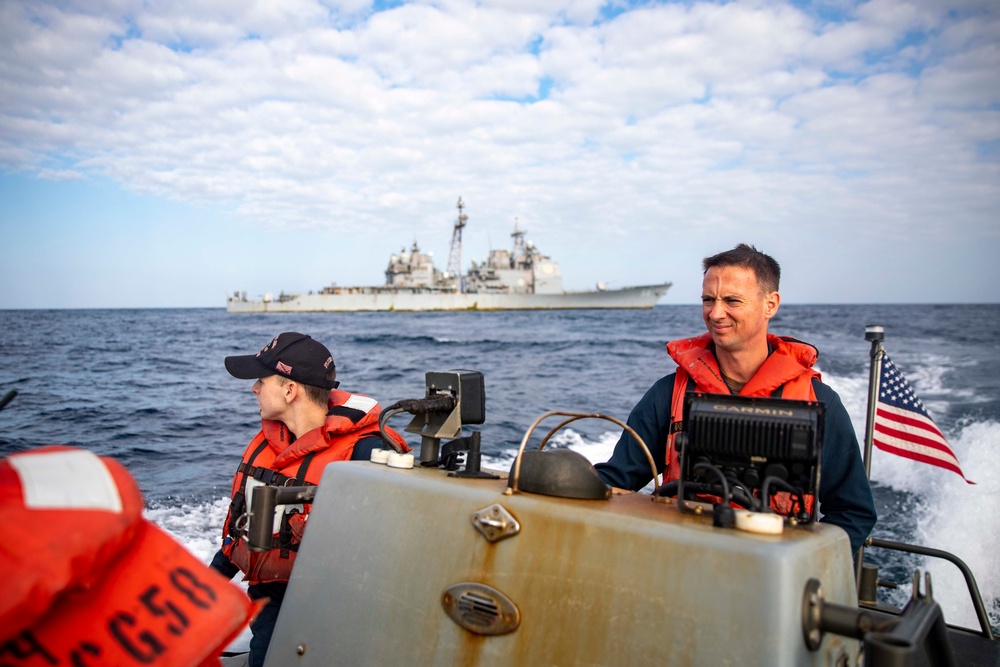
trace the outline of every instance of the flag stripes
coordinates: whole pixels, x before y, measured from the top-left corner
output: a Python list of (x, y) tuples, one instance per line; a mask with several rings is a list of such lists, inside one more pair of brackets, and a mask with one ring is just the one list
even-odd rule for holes
[(872, 442), (881, 450), (906, 458), (952, 471), (963, 477), (967, 483), (974, 484), (965, 477), (957, 459), (940, 430), (926, 412), (921, 402), (908, 383), (886, 354), (882, 363)]

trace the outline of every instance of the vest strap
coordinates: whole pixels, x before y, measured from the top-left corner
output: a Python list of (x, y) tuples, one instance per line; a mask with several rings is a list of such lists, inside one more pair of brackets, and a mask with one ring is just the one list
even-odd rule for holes
[(247, 474), (244, 472), (251, 466), (253, 462), (268, 445), (266, 438), (262, 438), (261, 442), (250, 455), (249, 459), (245, 462), (241, 462), (238, 468), (238, 474), (244, 473), (241, 479), (240, 488), (232, 497), (229, 510), (230, 520), (228, 528), (229, 535), (234, 539), (239, 539), (239, 532), (237, 528), (237, 523), (239, 519), (246, 511), (246, 484)]
[[(279, 549), (279, 557), (285, 559), (289, 558), (290, 552), (298, 550), (298, 544), (293, 544), (293, 538), (290, 520), (292, 515), (298, 513), (298, 510), (293, 510), (285, 514), (284, 512), (280, 526), (278, 543)], [(310, 465), (315, 457), (316, 452), (311, 452), (305, 456), (300, 464), (295, 478), (285, 478), (292, 479), (295, 486), (301, 486), (308, 483), (304, 481)], [(286, 477), (279, 474), (278, 477)]]

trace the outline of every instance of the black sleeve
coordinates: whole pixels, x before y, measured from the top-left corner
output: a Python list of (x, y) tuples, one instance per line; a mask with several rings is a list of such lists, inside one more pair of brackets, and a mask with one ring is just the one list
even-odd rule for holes
[[(659, 474), (666, 466), (666, 445), (671, 419), (670, 411), (675, 375), (671, 374), (659, 380), (652, 386), (633, 408), (626, 422), (642, 439), (649, 449)], [(631, 490), (641, 489), (652, 480), (653, 474), (650, 464), (641, 447), (627, 430), (623, 430), (609, 461), (594, 465), (603, 482), (615, 487)]]
[(214, 555), (212, 562), (211, 560), (210, 566), (228, 579), (232, 579), (239, 570), (239, 568), (231, 562), (221, 549)]
[(380, 435), (371, 435), (361, 439), (355, 444), (351, 460), (370, 460), (372, 449), (381, 449), (384, 444)]
[(813, 380), (813, 386), (818, 400), (825, 404), (826, 409), (819, 495), (819, 510), (822, 516), (821, 520), (841, 527), (847, 532), (851, 542), (852, 553), (856, 553), (875, 525), (877, 517), (870, 485), (865, 472), (859, 444), (850, 418), (839, 397), (833, 389), (817, 380)]

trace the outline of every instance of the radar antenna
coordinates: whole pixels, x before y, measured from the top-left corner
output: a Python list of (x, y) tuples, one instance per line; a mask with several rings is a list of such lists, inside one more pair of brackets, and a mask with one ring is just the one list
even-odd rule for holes
[(467, 217), (464, 213), (464, 204), (460, 196), (457, 203), (459, 214), (454, 226), (453, 237), (451, 243), (450, 253), (447, 271), (456, 279), (460, 280), (461, 274), (462, 229), (466, 226)]

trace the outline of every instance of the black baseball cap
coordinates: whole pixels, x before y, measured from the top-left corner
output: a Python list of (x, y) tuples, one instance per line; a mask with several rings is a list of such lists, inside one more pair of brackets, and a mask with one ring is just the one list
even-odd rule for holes
[(231, 356), (225, 357), (225, 367), (230, 374), (239, 379), (258, 379), (273, 375), (279, 375), (303, 384), (330, 389), (336, 388), (340, 384), (335, 380), (336, 374), (335, 365), (331, 354), (327, 348), (307, 335), (295, 332), (286, 332), (278, 335), (259, 352), (254, 355)]

